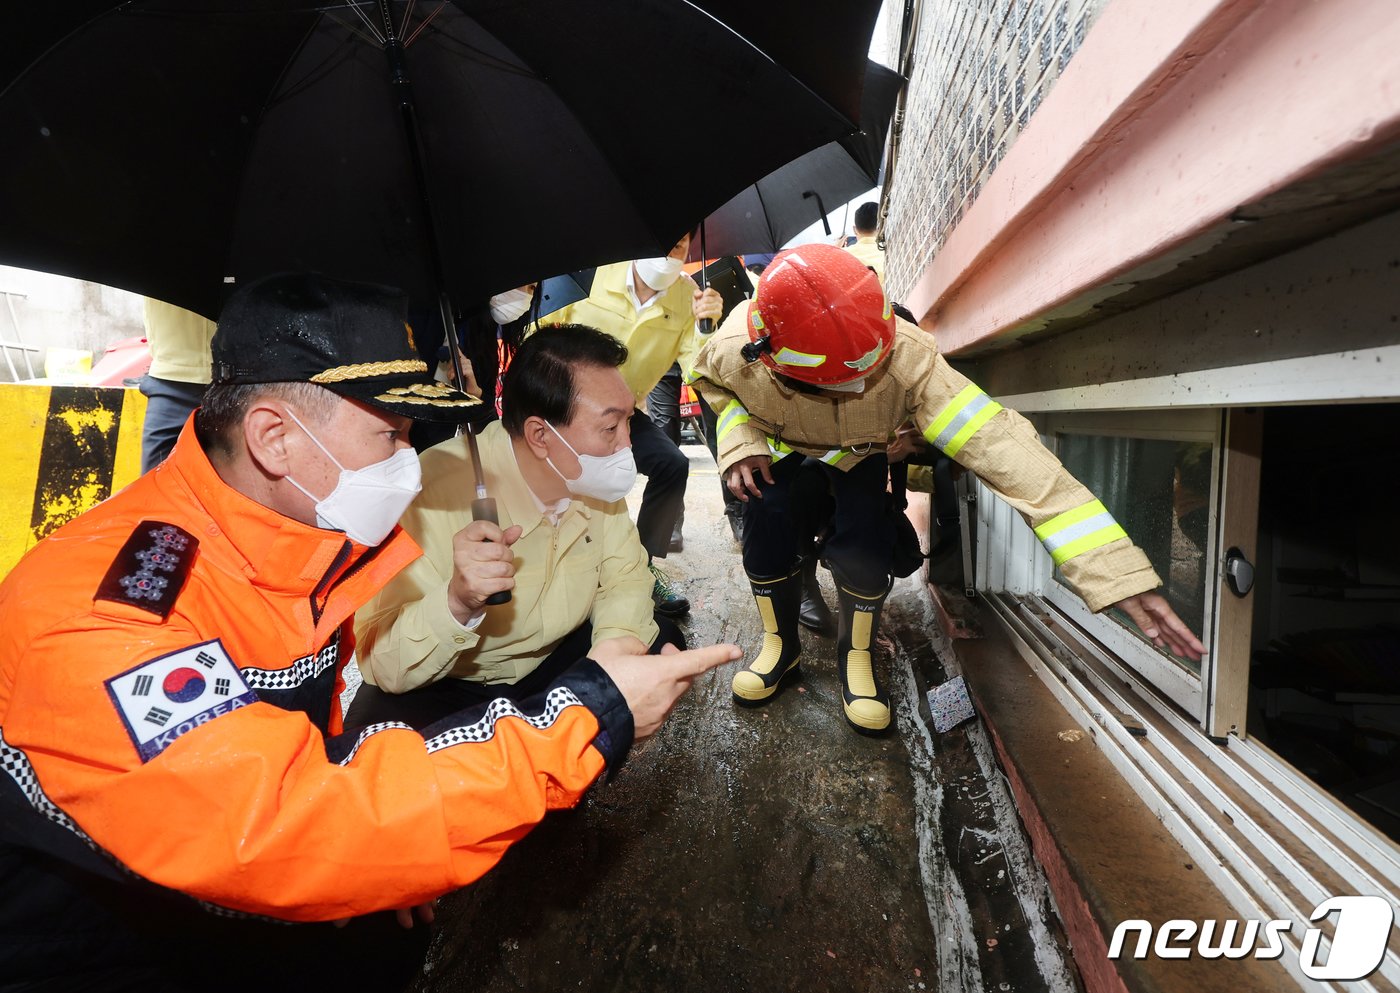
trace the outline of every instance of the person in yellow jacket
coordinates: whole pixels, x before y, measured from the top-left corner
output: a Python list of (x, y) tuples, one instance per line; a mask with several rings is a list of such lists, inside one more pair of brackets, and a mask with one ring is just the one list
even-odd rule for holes
[[(525, 340), (505, 376), (502, 417), (482, 430), (478, 444), (487, 491), (496, 498), (499, 525), (471, 519), (475, 474), (465, 437), (452, 439), (422, 453), (423, 488), (399, 522), (426, 552), (391, 581), (356, 617), (357, 657), (365, 680), (346, 717), (350, 727), (400, 719), (419, 726), (493, 695), (523, 700), (546, 686), (599, 643), (622, 638), (638, 655), (670, 643), (684, 649), (684, 638), (672, 622), (654, 615), (647, 559), (624, 499), (636, 476), (627, 435), (633, 397), (618, 370), (628, 352), (616, 339), (592, 328), (570, 325), (543, 329)], [(502, 589), (512, 591), (509, 603), (489, 607), (485, 600)]]
[(531, 701), (494, 700), (452, 713), (423, 733), (399, 722), (345, 732), (339, 700), (354, 645), (353, 613), (421, 552), (395, 522), (418, 488), (419, 463), (405, 436), (413, 417), (460, 421), (484, 409), (480, 402), (432, 380), (405, 319), (407, 298), (396, 291), (309, 274), (280, 274), (242, 286), (225, 306), (213, 344), (213, 383), (165, 463), (37, 544), (0, 585), (0, 987), (115, 990), (386, 990), (402, 988), (421, 970), (427, 929), (412, 927), (412, 910), (481, 876), (549, 810), (572, 806), (605, 770), (616, 771), (632, 741), (653, 733), (691, 678), (739, 652), (733, 646), (641, 657), (616, 642), (601, 644)]
[(210, 343), (216, 327), (213, 321), (182, 308), (151, 298), (144, 300), (144, 328), (152, 363), (140, 384), (140, 391), (148, 398), (142, 431), (142, 473), (151, 470), (168, 455), (191, 412), (198, 406), (211, 377)]
[(885, 280), (885, 254), (877, 242), (879, 204), (871, 200), (862, 204), (856, 210), (852, 220), (857, 240), (843, 249), (874, 271), (883, 287)]
[[(542, 318), (539, 324), (580, 324), (600, 329), (627, 346), (628, 357), (621, 370), (636, 407), (629, 426), (638, 471), (649, 478), (636, 521), (641, 541), (651, 559), (666, 558), (675, 526), (683, 510), (689, 467), (687, 456), (644, 413), (645, 399), (673, 363), (679, 362), (683, 373), (690, 371), (699, 345), (698, 320), (718, 321), (723, 311), (723, 299), (712, 287), (702, 293), (681, 271), (691, 240), (687, 232), (665, 257), (615, 263), (597, 268), (588, 297)], [(687, 613), (689, 604), (660, 569), (650, 565), (654, 576), (653, 596), (658, 611), (669, 617)]]
[(887, 442), (909, 420), (932, 446), (974, 471), (1027, 519), (1067, 580), (1094, 612), (1117, 605), (1158, 645), (1197, 659), (1205, 648), (1155, 589), (1162, 583), (1145, 556), (1095, 497), (1043, 446), (1030, 422), (998, 404), (941, 358), (931, 335), (896, 317), (876, 276), (851, 254), (834, 246), (808, 245), (782, 253), (766, 268), (748, 308), (737, 308), (701, 350), (694, 373), (699, 389), (717, 413), (718, 462), (732, 491), (746, 501), (743, 558), (763, 624), (765, 641), (759, 655), (733, 678), (733, 695), (740, 704), (763, 704), (799, 664), (797, 559), (790, 489), (803, 460), (816, 459), (826, 474), (835, 498), (834, 526), (823, 551), (838, 585), (838, 658), (846, 719), (859, 732), (878, 733), (889, 727), (889, 701), (874, 672), (873, 651), (882, 604), (889, 589), (896, 533), (885, 503)]

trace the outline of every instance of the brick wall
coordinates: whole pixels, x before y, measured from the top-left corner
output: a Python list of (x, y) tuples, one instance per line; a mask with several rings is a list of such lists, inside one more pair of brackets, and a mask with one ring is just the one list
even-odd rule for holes
[[(1093, 21), (1110, 0), (925, 0), (914, 50), (899, 157), (893, 173), (886, 227), (887, 277), (894, 299), (902, 299), (976, 198), (994, 170), (1082, 42)], [(899, 17), (890, 17), (890, 51), (899, 52)]]

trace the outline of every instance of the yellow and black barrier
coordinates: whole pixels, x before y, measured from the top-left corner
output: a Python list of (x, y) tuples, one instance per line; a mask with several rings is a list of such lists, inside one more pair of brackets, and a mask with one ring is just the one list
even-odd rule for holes
[(7, 574), (29, 548), (63, 524), (90, 509), (140, 475), (142, 425), (147, 401), (138, 389), (22, 384), (0, 384), (0, 465), (5, 467), (0, 479), (0, 578)]

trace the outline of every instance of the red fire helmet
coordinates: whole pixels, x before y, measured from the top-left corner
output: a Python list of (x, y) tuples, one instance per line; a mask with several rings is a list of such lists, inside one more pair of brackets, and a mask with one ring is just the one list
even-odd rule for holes
[(813, 243), (779, 253), (764, 270), (748, 310), (748, 332), (752, 343), (767, 338), (767, 347), (760, 350), (761, 360), (776, 372), (816, 386), (837, 385), (864, 377), (889, 355), (897, 327), (891, 306), (875, 273), (851, 253), (833, 246)]

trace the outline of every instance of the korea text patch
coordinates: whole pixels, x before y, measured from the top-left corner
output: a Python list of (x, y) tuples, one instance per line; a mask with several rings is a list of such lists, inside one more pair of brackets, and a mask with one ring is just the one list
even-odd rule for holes
[(148, 761), (161, 753), (178, 738), (212, 720), (257, 701), (257, 697), (219, 641), (215, 639), (179, 650), (149, 661), (107, 681), (106, 687), (142, 760)]

